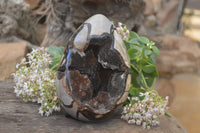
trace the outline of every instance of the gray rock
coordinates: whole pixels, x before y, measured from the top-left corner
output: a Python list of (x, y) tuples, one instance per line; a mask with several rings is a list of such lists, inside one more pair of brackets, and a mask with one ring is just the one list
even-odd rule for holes
[(43, 117), (39, 115), (38, 111), (39, 105), (32, 103), (27, 103), (22, 101), (21, 98), (17, 98), (13, 92), (13, 87), (14, 83), (5, 81), (0, 81), (0, 133), (36, 133), (40, 132), (43, 133), (67, 133), (65, 132), (86, 133), (92, 132), (99, 133), (107, 133), (111, 132), (118, 133), (147, 133), (187, 133), (184, 128), (180, 125), (174, 117), (170, 118), (166, 117), (161, 117), (160, 121), (160, 125), (149, 130), (142, 129), (142, 127), (128, 124), (124, 121), (120, 119), (120, 115), (117, 115), (111, 119), (102, 122), (94, 123), (86, 123), (69, 118), (65, 117), (63, 113), (58, 113), (53, 115), (49, 117)]

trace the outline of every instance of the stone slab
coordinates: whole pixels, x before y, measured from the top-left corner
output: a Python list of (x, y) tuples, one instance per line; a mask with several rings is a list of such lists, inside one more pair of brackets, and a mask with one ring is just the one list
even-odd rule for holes
[(142, 129), (142, 127), (128, 124), (124, 121), (120, 119), (120, 114), (119, 114), (112, 118), (108, 120), (102, 122), (94, 123), (87, 123), (75, 120), (71, 118), (64, 116), (64, 113), (56, 113), (49, 117), (43, 117), (38, 114), (39, 105), (34, 103), (28, 103), (24, 102), (21, 98), (17, 98), (13, 92), (13, 88), (14, 84), (13, 82), (4, 81), (0, 81), (0, 133), (39, 133), (37, 132), (44, 133), (67, 133), (71, 132), (76, 133), (129, 133), (188, 133), (179, 123), (174, 117), (170, 118), (165, 116), (161, 117), (160, 122), (160, 126), (154, 127), (149, 130)]

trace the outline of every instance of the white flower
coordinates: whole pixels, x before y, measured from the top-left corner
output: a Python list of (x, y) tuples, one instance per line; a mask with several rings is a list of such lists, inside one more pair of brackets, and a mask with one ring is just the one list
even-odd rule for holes
[(20, 64), (17, 63), (16, 66), (17, 70), (19, 68)]
[(25, 64), (26, 59), (24, 57), (21, 61), (21, 64)]
[(132, 117), (136, 118), (140, 118), (142, 116), (138, 113), (134, 113), (134, 116)]
[(146, 119), (150, 119), (152, 116), (152, 114), (151, 113), (147, 113), (145, 114), (146, 118)]
[(156, 120), (153, 120), (152, 122), (152, 126), (155, 126), (159, 124), (160, 123)]
[(139, 95), (140, 97), (144, 96), (144, 93), (140, 92)]
[(143, 122), (142, 125), (142, 126), (145, 130), (146, 126), (146, 122)]
[(121, 27), (122, 27), (122, 23), (120, 22), (118, 22), (118, 26)]
[(156, 119), (157, 117), (157, 115), (153, 115), (153, 119)]
[[(135, 97), (129, 98), (130, 103), (126, 105), (123, 109), (122, 115), (121, 119), (125, 120), (130, 124), (142, 125), (143, 129), (144, 128), (150, 129), (151, 126), (155, 126), (159, 124), (158, 118), (160, 115), (164, 115), (165, 110), (167, 101), (167, 99), (165, 100), (163, 99), (158, 95), (154, 92), (150, 90), (144, 93), (139, 93), (139, 97), (144, 96), (144, 99), (142, 100), (141, 101), (138, 97), (138, 101), (136, 101), (137, 98)], [(161, 98), (158, 98), (159, 97)]]
[(132, 120), (128, 120), (128, 123), (131, 124), (135, 124), (135, 120), (133, 118)]
[(141, 120), (137, 120), (136, 123), (136, 125), (141, 125)]
[(165, 98), (168, 103), (169, 97), (170, 96), (166, 96)]
[[(50, 55), (48, 54), (46, 49), (42, 48), (38, 48), (40, 49), (33, 49), (32, 53), (27, 54), (28, 61), (26, 63), (26, 61), (25, 57), (21, 62), (21, 64), (17, 64), (16, 68), (19, 68), (13, 75), (16, 85), (14, 88), (14, 92), (15, 92), (17, 96), (19, 96), (23, 97), (23, 100), (26, 101), (36, 102), (41, 104), (41, 106), (38, 112), (42, 115), (48, 116), (54, 111), (60, 111), (60, 102), (57, 96), (55, 86), (56, 88), (56, 84), (55, 82), (56, 76), (55, 72), (48, 68), (49, 64), (51, 61)], [(51, 94), (52, 99), (51, 99), (47, 96)], [(54, 108), (50, 108), (49, 104), (50, 105), (55, 107)], [(46, 94), (48, 91), (48, 95), (47, 95)]]
[(126, 27), (126, 25), (125, 25), (120, 22), (118, 22), (118, 27), (116, 27), (116, 30), (119, 35), (120, 35), (123, 40), (128, 40), (129, 31)]
[(146, 92), (145, 95), (147, 97), (149, 97), (149, 92)]

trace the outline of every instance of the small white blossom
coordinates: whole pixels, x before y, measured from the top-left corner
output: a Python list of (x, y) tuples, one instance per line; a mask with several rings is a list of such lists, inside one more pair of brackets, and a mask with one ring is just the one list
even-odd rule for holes
[(140, 97), (144, 96), (144, 93), (140, 92), (139, 95)]
[(19, 68), (20, 64), (17, 63), (16, 66), (17, 70)]
[[(39, 110), (39, 112), (43, 117), (43, 115), (48, 116), (54, 111), (60, 111), (60, 103), (59, 99), (56, 94), (56, 85), (55, 81), (56, 77), (56, 73), (52, 70), (48, 68), (49, 64), (51, 63), (51, 59), (49, 54), (47, 53), (47, 49), (43, 48), (38, 48), (40, 49), (33, 49), (32, 52), (27, 54), (27, 59), (28, 61), (26, 63), (26, 58), (22, 59), (21, 63), (16, 65), (16, 69), (17, 67), (18, 69), (13, 75), (16, 85), (14, 88), (14, 92), (15, 92), (17, 96), (23, 97), (23, 100), (26, 101), (36, 102), (40, 104), (41, 104), (41, 106)], [(49, 98), (46, 94), (48, 93), (49, 97), (51, 95), (52, 98)], [(51, 104), (53, 108), (50, 107)]]
[(127, 121), (129, 124), (133, 124), (140, 125), (145, 129), (150, 129), (151, 126), (155, 126), (159, 124), (159, 116), (164, 115), (164, 114), (168, 100), (168, 98), (164, 101), (159, 95), (154, 92), (156, 91), (148, 91), (144, 93), (139, 93), (139, 97), (145, 97), (141, 100), (137, 97), (130, 97), (127, 99), (131, 102), (128, 105), (124, 106), (122, 114), (122, 119)]
[(141, 125), (141, 120), (137, 120), (136, 123), (136, 125)]
[(128, 40), (129, 31), (126, 26), (127, 25), (125, 25), (120, 22), (118, 22), (118, 27), (116, 27), (116, 30), (119, 35), (120, 35), (123, 40)]
[(146, 126), (146, 122), (143, 122), (142, 125), (142, 126), (145, 130)]
[(135, 124), (135, 120), (133, 119), (127, 121), (129, 122), (127, 123), (131, 124)]

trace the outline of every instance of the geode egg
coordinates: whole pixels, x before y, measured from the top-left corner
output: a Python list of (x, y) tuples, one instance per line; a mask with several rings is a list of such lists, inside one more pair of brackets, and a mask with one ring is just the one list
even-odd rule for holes
[(107, 18), (100, 14), (98, 14), (91, 17), (82, 24), (72, 36), (69, 40), (67, 44), (60, 62), (57, 72), (57, 92), (59, 97), (61, 101), (61, 104), (65, 111), (71, 116), (79, 120), (88, 121), (94, 121), (101, 120), (107, 118), (113, 114), (118, 107), (126, 100), (130, 86), (131, 79), (130, 72), (130, 65), (129, 58), (127, 53), (126, 48), (121, 38), (117, 33), (112, 22)]

